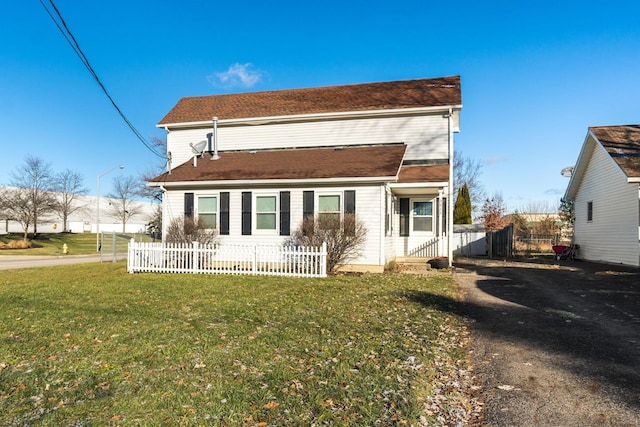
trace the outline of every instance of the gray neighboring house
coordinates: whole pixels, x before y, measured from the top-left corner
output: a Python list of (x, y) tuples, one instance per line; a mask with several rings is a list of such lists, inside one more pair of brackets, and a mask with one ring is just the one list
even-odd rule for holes
[(578, 257), (582, 259), (640, 266), (640, 125), (622, 125), (618, 126), (608, 126), (590, 127), (584, 142), (564, 197), (574, 201), (575, 210), (574, 243), (579, 245)]

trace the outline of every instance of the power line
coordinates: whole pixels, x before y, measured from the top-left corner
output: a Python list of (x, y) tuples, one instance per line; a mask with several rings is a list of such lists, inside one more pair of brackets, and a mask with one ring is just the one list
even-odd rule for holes
[(155, 155), (163, 159), (167, 158), (155, 149), (142, 135), (135, 127), (122, 111), (111, 96), (90, 63), (88, 59), (80, 47), (77, 41), (71, 32), (62, 16), (52, 0), (48, 1), (55, 12), (55, 16), (49, 9), (43, 0), (39, 1), (67, 42), (102, 90), (120, 116), (137, 138), (142, 142), (145, 147)]

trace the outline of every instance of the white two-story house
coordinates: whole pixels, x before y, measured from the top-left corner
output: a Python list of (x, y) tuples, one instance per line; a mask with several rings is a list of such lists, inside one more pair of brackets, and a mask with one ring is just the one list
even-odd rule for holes
[(222, 243), (278, 244), (286, 242), (306, 215), (355, 213), (358, 220), (364, 222), (367, 230), (366, 241), (359, 258), (351, 260), (346, 269), (382, 271), (385, 264), (396, 258), (411, 256), (452, 258), (452, 174), (454, 134), (459, 131), (459, 116), (462, 107), (460, 77), (436, 78), (182, 98), (156, 126), (166, 129), (169, 170), (148, 183), (163, 190), (163, 223), (165, 228), (175, 218), (197, 216), (207, 220), (218, 232)]

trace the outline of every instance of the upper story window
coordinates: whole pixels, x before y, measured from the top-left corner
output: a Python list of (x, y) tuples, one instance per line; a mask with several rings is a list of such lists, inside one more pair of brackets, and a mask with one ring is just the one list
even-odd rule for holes
[(413, 231), (425, 232), (429, 232), (433, 231), (433, 202), (429, 201), (413, 201), (412, 217), (413, 221)]
[(203, 221), (207, 228), (213, 229), (217, 229), (218, 211), (218, 196), (199, 196), (197, 205), (198, 211), (197, 210), (199, 221)]
[(270, 196), (256, 196), (256, 230), (276, 230), (277, 222), (276, 220), (277, 216), (277, 197), (269, 195)]

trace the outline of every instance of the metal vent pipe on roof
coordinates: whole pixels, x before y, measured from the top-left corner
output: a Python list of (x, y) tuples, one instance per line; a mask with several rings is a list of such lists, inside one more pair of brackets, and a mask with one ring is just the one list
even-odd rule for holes
[(217, 127), (218, 117), (213, 116), (215, 117), (212, 118), (213, 124), (213, 154), (211, 158), (211, 160), (217, 160), (220, 158), (218, 154), (217, 132)]

